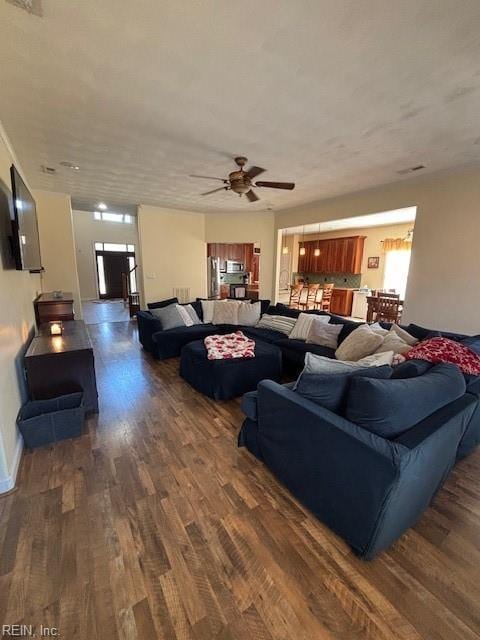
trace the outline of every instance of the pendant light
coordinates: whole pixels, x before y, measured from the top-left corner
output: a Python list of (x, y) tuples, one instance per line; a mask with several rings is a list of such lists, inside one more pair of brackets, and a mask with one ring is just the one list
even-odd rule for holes
[(302, 245), (299, 250), (299, 255), (301, 256), (305, 256), (306, 253), (304, 235), (305, 237), (305, 228), (303, 225), (302, 230)]
[(282, 229), (282, 253), (283, 255), (287, 255), (289, 251), (288, 249), (288, 245), (286, 244), (285, 235), (285, 229)]
[[(319, 243), (319, 239), (317, 236), (317, 245), (314, 251), (314, 255), (315, 257), (319, 257), (321, 252), (320, 253)], [(320, 233), (320, 223), (318, 226), (318, 233)]]

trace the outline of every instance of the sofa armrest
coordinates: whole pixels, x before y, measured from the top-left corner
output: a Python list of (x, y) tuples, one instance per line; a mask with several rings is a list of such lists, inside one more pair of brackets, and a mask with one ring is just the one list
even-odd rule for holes
[(142, 345), (147, 351), (152, 352), (154, 351), (154, 344), (152, 339), (153, 333), (158, 332), (162, 330), (162, 325), (160, 320), (147, 311), (139, 311), (136, 316), (139, 336), (139, 340)]
[(408, 452), (407, 447), (383, 439), (359, 427), (306, 399), (294, 392), (270, 381), (263, 381), (258, 388), (258, 430), (257, 439), (262, 458), (272, 471), (306, 507), (310, 509), (319, 519), (340, 535), (361, 555), (365, 554), (373, 537), (385, 503), (399, 478), (402, 456)]

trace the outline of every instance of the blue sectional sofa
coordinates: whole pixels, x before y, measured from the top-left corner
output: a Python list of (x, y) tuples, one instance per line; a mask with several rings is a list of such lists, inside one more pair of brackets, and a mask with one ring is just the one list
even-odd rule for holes
[(478, 410), (479, 398), (467, 392), (429, 415), (400, 435), (392, 439), (381, 437), (299, 395), (287, 385), (282, 386), (270, 380), (259, 383), (258, 391), (245, 395), (242, 404), (247, 415), (239, 435), (239, 446), (245, 446), (272, 471), (277, 478), (317, 517), (339, 535), (364, 559), (370, 559), (393, 543), (405, 530), (414, 525), (446, 478), (456, 460), (461, 442), (472, 422), (472, 415)]

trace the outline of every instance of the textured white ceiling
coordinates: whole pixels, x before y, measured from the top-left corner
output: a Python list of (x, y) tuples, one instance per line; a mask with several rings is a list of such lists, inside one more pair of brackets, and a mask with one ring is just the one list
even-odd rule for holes
[[(103, 200), (126, 204), (145, 203), (202, 211), (243, 211), (290, 207), (353, 190), (402, 179), (397, 170), (424, 163), (429, 171), (480, 161), (480, 0), (243, 0), (161, 0), (91, 0), (71, 1), (43, 0), (43, 18), (28, 14), (5, 2), (0, 2), (0, 117), (33, 187), (67, 192), (82, 201)], [(199, 197), (217, 183), (189, 178), (191, 172), (222, 177), (233, 169), (232, 156), (246, 154), (254, 164), (268, 168), (264, 180), (294, 180), (298, 187), (292, 192), (258, 189), (262, 201), (252, 204), (229, 192)], [(80, 172), (60, 167), (61, 160), (80, 165)], [(57, 168), (55, 177), (41, 172), (40, 164)]]

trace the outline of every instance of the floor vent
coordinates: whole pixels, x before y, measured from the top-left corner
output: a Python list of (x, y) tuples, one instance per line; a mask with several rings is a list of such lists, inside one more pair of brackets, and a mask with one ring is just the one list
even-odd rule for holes
[(173, 296), (178, 298), (179, 302), (182, 303), (186, 303), (191, 301), (190, 292), (190, 287), (177, 287), (173, 289)]
[(41, 17), (42, 15), (42, 11), (41, 0), (7, 0), (5, 1), (31, 14)]

